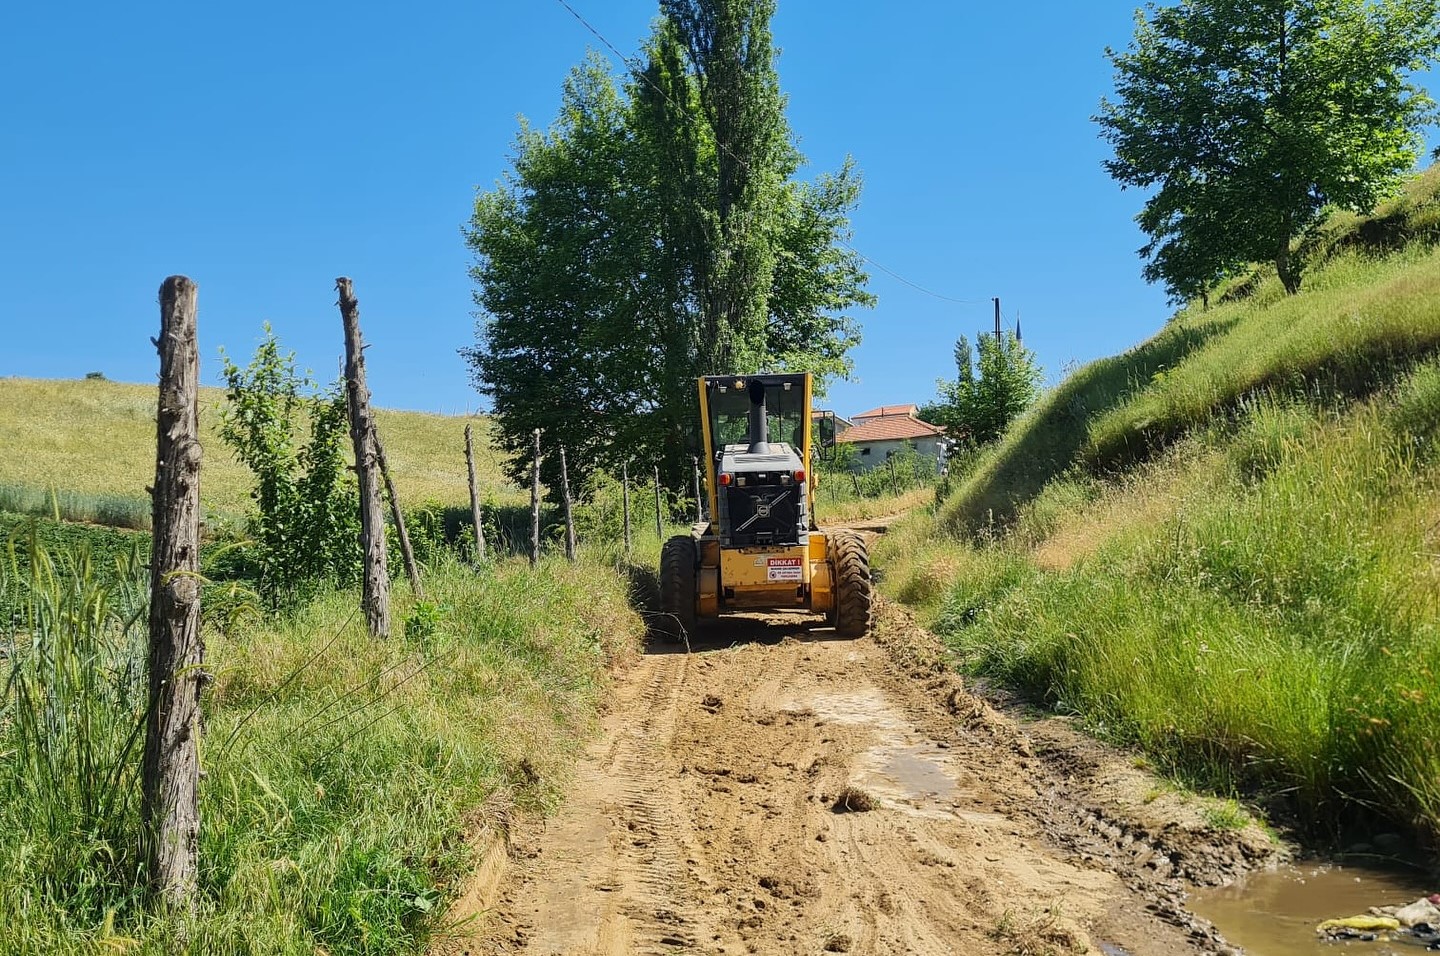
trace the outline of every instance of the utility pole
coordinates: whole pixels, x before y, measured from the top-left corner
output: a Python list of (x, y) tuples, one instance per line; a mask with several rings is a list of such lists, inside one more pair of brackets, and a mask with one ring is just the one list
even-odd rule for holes
[(994, 314), (995, 340), (998, 347), (1001, 344), (1002, 324), (1001, 301), (999, 297), (994, 297)]

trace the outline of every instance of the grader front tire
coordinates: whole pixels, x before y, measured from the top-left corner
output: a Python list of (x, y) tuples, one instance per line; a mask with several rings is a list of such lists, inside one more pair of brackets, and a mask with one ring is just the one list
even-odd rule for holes
[(662, 548), (660, 566), (660, 615), (655, 629), (665, 640), (677, 642), (696, 631), (697, 572), (697, 552), (695, 539), (687, 535), (677, 535), (666, 541)]
[(873, 582), (868, 560), (868, 553), (864, 540), (857, 533), (845, 531), (829, 534), (827, 545), (834, 582), (835, 603), (834, 622), (838, 634), (843, 637), (857, 638), (865, 636), (872, 627), (874, 613)]

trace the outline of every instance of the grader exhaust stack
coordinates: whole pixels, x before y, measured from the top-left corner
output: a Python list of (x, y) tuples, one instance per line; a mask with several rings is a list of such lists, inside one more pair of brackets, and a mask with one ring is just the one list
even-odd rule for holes
[(708, 376), (699, 380), (700, 401), (710, 520), (664, 543), (661, 558), (662, 631), (673, 639), (695, 631), (698, 624), (731, 610), (798, 611), (824, 615), (842, 636), (857, 637), (869, 632), (873, 616), (872, 582), (864, 540), (852, 530), (820, 531), (814, 520), (815, 477), (809, 471), (812, 443), (811, 376), (807, 374)]
[(749, 455), (769, 455), (769, 437), (764, 384), (757, 378), (752, 378), (749, 387), (749, 395), (751, 403), (749, 418)]

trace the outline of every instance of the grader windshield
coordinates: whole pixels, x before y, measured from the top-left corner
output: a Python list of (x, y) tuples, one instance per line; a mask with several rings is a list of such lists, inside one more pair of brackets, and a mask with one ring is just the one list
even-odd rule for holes
[(750, 389), (753, 379), (764, 383), (768, 442), (790, 444), (803, 461), (808, 459), (806, 447), (807, 393), (803, 375), (793, 375), (712, 377), (705, 380), (709, 428), (712, 446), (709, 450), (712, 457), (730, 444), (750, 444), (750, 416), (752, 404)]

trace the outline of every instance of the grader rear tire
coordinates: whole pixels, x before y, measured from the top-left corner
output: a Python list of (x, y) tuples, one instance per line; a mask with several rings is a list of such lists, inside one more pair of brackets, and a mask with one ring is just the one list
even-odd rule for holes
[(868, 552), (863, 538), (853, 531), (831, 532), (827, 537), (827, 550), (831, 565), (835, 591), (835, 609), (833, 621), (839, 636), (856, 638), (865, 636), (873, 624), (873, 582), (868, 560)]
[(666, 541), (662, 548), (660, 566), (660, 613), (656, 626), (657, 633), (666, 640), (676, 643), (696, 631), (697, 574), (697, 552), (695, 539), (687, 535), (677, 535)]

